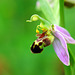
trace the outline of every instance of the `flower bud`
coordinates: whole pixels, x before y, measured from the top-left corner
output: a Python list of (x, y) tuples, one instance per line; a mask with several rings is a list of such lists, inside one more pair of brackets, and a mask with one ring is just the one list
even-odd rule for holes
[(69, 8), (74, 7), (75, 5), (75, 0), (64, 0), (64, 5)]

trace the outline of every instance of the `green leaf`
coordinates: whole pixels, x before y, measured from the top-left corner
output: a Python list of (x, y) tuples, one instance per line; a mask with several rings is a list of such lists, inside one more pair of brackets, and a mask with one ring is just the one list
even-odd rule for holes
[(53, 24), (57, 24), (56, 20), (54, 16), (52, 8), (50, 6), (49, 2), (46, 0), (38, 0), (40, 1), (40, 5), (41, 9), (45, 16), (48, 21)]

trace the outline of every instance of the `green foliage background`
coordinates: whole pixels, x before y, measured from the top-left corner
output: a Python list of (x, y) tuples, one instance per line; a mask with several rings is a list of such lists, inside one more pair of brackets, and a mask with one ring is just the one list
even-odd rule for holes
[[(0, 0), (0, 75), (64, 75), (64, 70), (63, 65), (59, 59), (58, 58), (51, 44), (50, 46), (49, 46), (43, 49), (45, 50), (40, 54), (35, 54), (31, 53), (30, 48), (31, 44), (33, 43), (36, 38), (35, 36), (36, 34), (35, 30), (37, 25), (40, 23), (38, 22), (26, 23), (26, 20), (30, 18), (32, 16), (30, 15), (37, 14), (43, 17), (44, 17), (42, 13), (37, 11), (36, 11), (35, 7), (36, 3), (36, 0)], [(73, 38), (75, 38), (75, 7), (71, 8), (70, 9), (65, 7), (64, 9), (65, 13), (64, 11), (65, 17), (65, 28), (69, 31)], [(75, 45), (70, 45), (70, 48), (72, 48), (72, 51), (75, 56)]]

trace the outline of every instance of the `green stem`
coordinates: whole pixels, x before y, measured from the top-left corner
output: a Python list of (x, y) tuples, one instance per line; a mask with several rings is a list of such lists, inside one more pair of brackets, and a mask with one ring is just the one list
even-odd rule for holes
[[(65, 75), (74, 75), (74, 59), (71, 51), (69, 47), (68, 48), (68, 49), (70, 57), (70, 66), (68, 66), (64, 65), (64, 67)], [(59, 22), (60, 26), (61, 26), (65, 28), (64, 19), (64, 0), (59, 0), (60, 8), (60, 24)]]
[(71, 75), (71, 71), (70, 66), (68, 66), (64, 65), (64, 69), (65, 75)]
[(65, 27), (64, 20), (64, 0), (59, 0), (60, 13), (60, 21), (59, 25), (62, 27)]

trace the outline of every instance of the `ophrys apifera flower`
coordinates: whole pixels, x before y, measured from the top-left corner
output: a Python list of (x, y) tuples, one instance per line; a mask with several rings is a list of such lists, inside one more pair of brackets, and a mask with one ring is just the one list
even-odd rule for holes
[[(51, 44), (52, 44), (56, 53), (59, 58), (65, 65), (69, 66), (70, 64), (70, 60), (69, 53), (67, 47), (67, 43), (75, 44), (75, 40), (72, 38), (67, 30), (59, 26), (54, 24), (50, 24), (49, 22), (42, 18), (37, 15), (33, 15), (30, 20), (27, 20), (27, 22), (30, 22), (40, 20), (41, 22), (38, 26), (37, 24), (36, 31), (37, 34), (35, 35), (38, 37), (34, 42), (31, 47), (31, 51), (34, 53), (38, 53), (42, 52), (44, 47), (49, 46)], [(42, 30), (42, 33), (39, 32), (39, 30)]]

